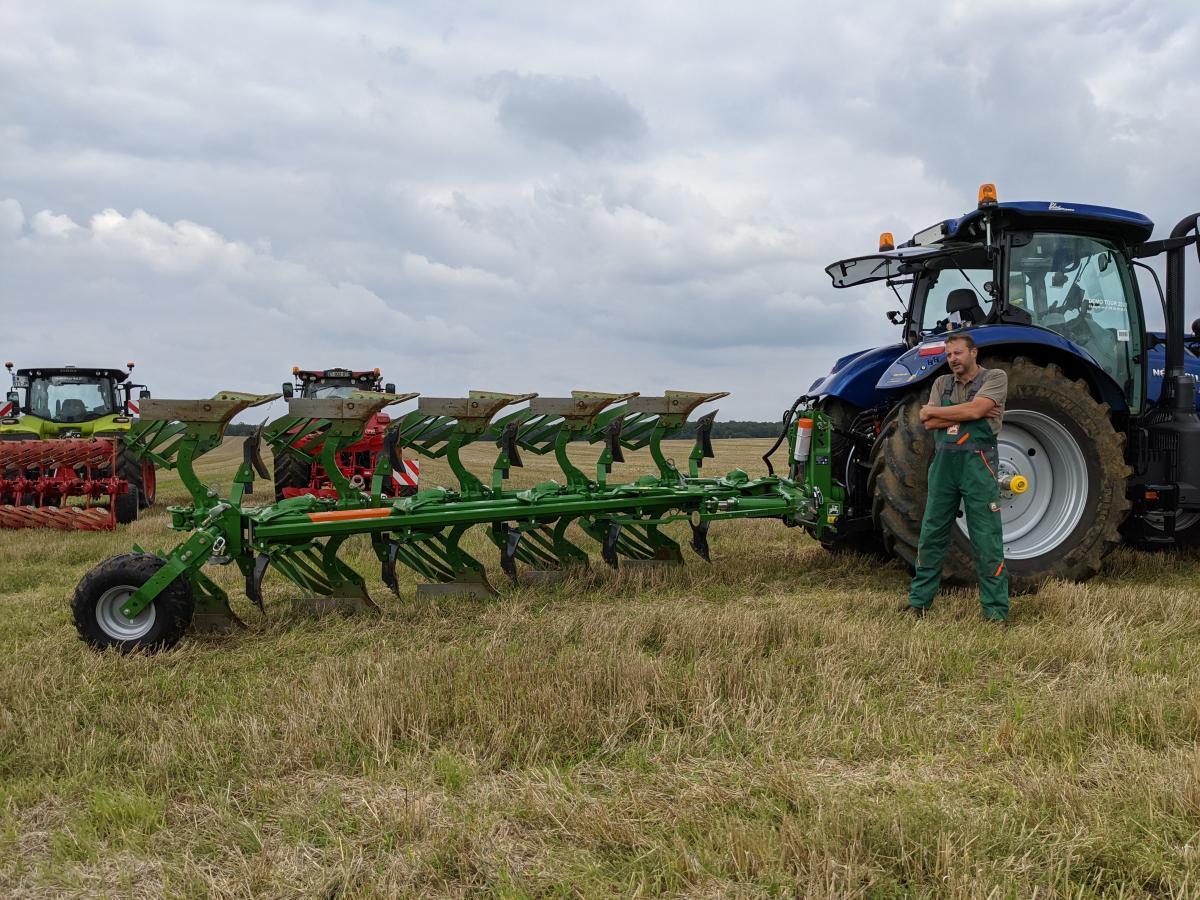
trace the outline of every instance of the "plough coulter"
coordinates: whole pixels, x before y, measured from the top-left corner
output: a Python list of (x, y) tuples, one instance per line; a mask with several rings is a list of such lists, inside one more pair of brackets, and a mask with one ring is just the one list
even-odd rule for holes
[[(239, 624), (225, 593), (204, 571), (205, 564), (238, 566), (249, 601), (263, 610), (263, 581), (271, 571), (293, 583), (299, 600), (320, 609), (374, 610), (364, 577), (338, 556), (348, 537), (367, 535), (379, 563), (382, 582), (398, 595), (397, 563), (418, 574), (418, 593), (496, 594), (483, 563), (462, 546), (471, 528), (483, 528), (498, 554), (500, 570), (512, 579), (550, 577), (590, 564), (590, 545), (609, 566), (682, 563), (683, 551), (665, 529), (676, 522), (689, 525), (691, 550), (708, 560), (710, 524), (730, 519), (774, 518), (822, 536), (836, 526), (844, 496), (830, 474), (830, 420), (821, 411), (804, 409), (784, 422), (790, 457), (787, 474), (773, 473), (755, 480), (739, 469), (715, 478), (701, 473), (712, 453), (713, 411), (697, 420), (695, 444), (682, 468), (666, 455), (661, 442), (681, 430), (694, 410), (726, 394), (677, 392), (654, 396), (577, 391), (563, 398), (474, 391), (464, 398), (419, 398), (416, 410), (392, 416), (369, 485), (351, 481), (338, 464), (338, 453), (362, 439), (365, 427), (382, 409), (417, 399), (417, 394), (362, 392), (332, 399), (291, 398), (287, 416), (261, 428), (244, 443), (242, 461), (225, 496), (197, 477), (195, 459), (219, 445), (227, 424), (235, 415), (279, 397), (224, 392), (206, 401), (147, 400), (129, 445), (159, 466), (176, 468), (191, 497), (191, 505), (170, 507), (171, 528), (188, 535), (172, 552), (151, 554), (141, 548), (101, 563), (83, 578), (73, 600), (73, 616), (81, 637), (94, 647), (152, 651), (173, 646), (189, 627), (226, 627)], [(276, 454), (302, 434), (323, 434), (319, 460), (336, 496), (295, 496), (263, 507), (243, 504), (255, 479), (271, 477), (260, 455), (264, 439)], [(385, 488), (405, 451), (447, 462), (458, 484), (392, 499)], [(505, 487), (511, 468), (523, 466), (522, 454), (554, 455), (562, 478), (519, 490)], [(498, 448), (489, 473), (475, 474), (461, 460), (463, 447), (484, 440)], [(629, 451), (647, 448), (657, 470), (632, 480), (614, 477)], [(580, 468), (567, 451), (580, 441), (600, 446), (595, 470)]]

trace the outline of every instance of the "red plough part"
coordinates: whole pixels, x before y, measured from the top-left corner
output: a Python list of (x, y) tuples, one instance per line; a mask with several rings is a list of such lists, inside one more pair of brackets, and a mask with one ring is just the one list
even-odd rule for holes
[[(128, 492), (128, 484), (116, 475), (117, 444), (113, 441), (101, 439), (0, 441), (0, 528), (50, 528), (62, 530), (114, 530), (116, 525), (115, 498)], [(68, 498), (83, 498), (83, 505), (68, 505)]]

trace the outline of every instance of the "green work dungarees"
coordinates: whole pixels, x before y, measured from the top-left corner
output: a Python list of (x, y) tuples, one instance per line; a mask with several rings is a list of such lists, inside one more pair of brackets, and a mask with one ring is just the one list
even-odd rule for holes
[[(997, 439), (985, 419), (959, 423), (957, 428), (939, 429), (935, 432), (936, 450), (928, 477), (928, 493), (919, 541), (915, 574), (910, 589), (909, 602), (912, 607), (929, 608), (941, 583), (943, 564), (960, 504), (964, 507), (976, 565), (984, 618), (1006, 620), (1009, 607), (1009, 578), (1005, 563), (997, 474)], [(941, 406), (953, 405), (950, 399), (954, 384), (953, 375), (942, 393)], [(980, 385), (982, 372), (968, 388), (967, 402), (973, 399)]]

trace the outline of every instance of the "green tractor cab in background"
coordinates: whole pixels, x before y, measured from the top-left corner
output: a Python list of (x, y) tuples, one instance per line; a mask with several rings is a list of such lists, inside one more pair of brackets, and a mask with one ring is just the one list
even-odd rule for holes
[[(95, 500), (107, 492), (97, 486), (105, 479), (118, 479), (126, 485), (110, 497), (116, 523), (136, 520), (138, 511), (155, 503), (156, 483), (153, 461), (135, 457), (126, 446), (126, 438), (139, 413), (141, 399), (150, 397), (146, 386), (131, 382), (132, 361), (123, 369), (65, 366), (16, 369), (11, 361), (5, 364), (13, 381), (0, 410), (0, 473), (6, 485), (22, 482), (0, 501), (13, 508), (32, 507), (47, 510), (42, 517), (55, 515), (49, 509), (69, 510), (64, 500), (73, 495)], [(112, 456), (104, 465), (78, 465), (80, 442), (111, 444)], [(70, 528), (78, 516), (63, 515), (57, 527)], [(29, 442), (47, 442), (31, 455)], [(23, 523), (22, 516), (13, 515), (14, 522)], [(94, 453), (88, 458), (95, 460), (102, 456)]]

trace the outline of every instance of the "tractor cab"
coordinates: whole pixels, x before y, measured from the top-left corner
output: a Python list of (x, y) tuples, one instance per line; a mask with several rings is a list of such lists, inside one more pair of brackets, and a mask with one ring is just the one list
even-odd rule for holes
[(938, 337), (961, 327), (983, 328), (973, 334), (980, 345), (1030, 340), (1030, 327), (1046, 333), (1047, 344), (1058, 345), (1087, 360), (1112, 380), (1112, 386), (1132, 412), (1140, 409), (1145, 399), (1145, 321), (1133, 268), (1139, 249), (1151, 234), (1153, 222), (1138, 213), (1105, 207), (1039, 202), (997, 203), (992, 185), (982, 187), (978, 210), (934, 225), (895, 248), (890, 234), (882, 234), (879, 254), (838, 261), (826, 268), (837, 288), (883, 280), (904, 304), (904, 309), (887, 314), (892, 322), (904, 325), (904, 344), (910, 348), (937, 342)]
[(127, 426), (138, 412), (138, 401), (132, 396), (135, 388), (143, 389), (139, 397), (149, 396), (143, 386), (130, 382), (133, 363), (128, 363), (127, 370), (68, 366), (17, 369), (14, 375), (12, 363), (6, 363), (13, 380), (1, 413), (0, 427), (8, 427), (46, 437), (94, 434), (106, 428)]
[(305, 370), (295, 367), (292, 372), (296, 383), (283, 383), (283, 393), (288, 397), (297, 395), (303, 398), (324, 399), (345, 398), (359, 391), (395, 393), (394, 385), (384, 385), (381, 380), (380, 369), (359, 371), (339, 368), (324, 370)]

